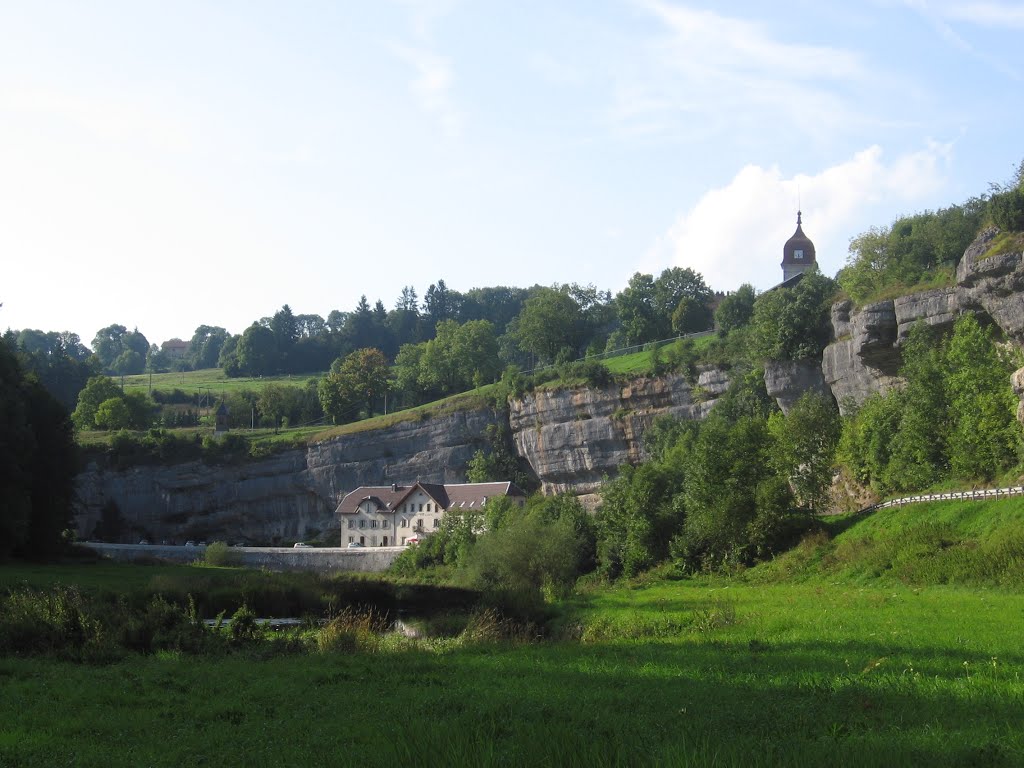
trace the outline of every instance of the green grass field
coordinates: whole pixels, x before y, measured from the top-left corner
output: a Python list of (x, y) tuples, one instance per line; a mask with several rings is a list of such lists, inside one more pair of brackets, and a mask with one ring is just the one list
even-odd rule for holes
[[(614, 374), (625, 375), (635, 375), (649, 373), (651, 369), (651, 350), (644, 350), (631, 354), (606, 359), (601, 362)], [(691, 340), (690, 342), (698, 353), (705, 348), (715, 339), (715, 335), (708, 335)], [(674, 347), (678, 347), (687, 342), (680, 340), (660, 348), (659, 352), (663, 356), (667, 355)]]
[[(187, 372), (131, 375), (123, 377), (124, 391), (139, 391), (147, 393), (152, 390), (159, 390), (168, 392), (178, 389), (191, 394), (211, 394), (215, 398), (219, 395), (230, 391), (242, 389), (259, 390), (267, 383), (275, 383), (293, 386), (304, 386), (309, 379), (322, 377), (323, 372), (317, 372), (284, 376), (271, 376), (255, 378), (246, 377), (228, 378), (222, 369), (215, 368)], [(114, 381), (120, 384), (122, 377), (112, 377)]]
[[(673, 578), (668, 570), (615, 586), (590, 585), (556, 609), (547, 640), (503, 641), (467, 632), (456, 638), (365, 637), (334, 650), (295, 650), (278, 639), (217, 655), (129, 654), (114, 662), (85, 664), (44, 657), (0, 657), (0, 766), (165, 766), (222, 765), (605, 766), (620, 765), (775, 766), (1024, 765), (1023, 596), (1012, 577), (1024, 507), (1018, 499), (974, 504), (933, 504), (837, 520), (783, 557), (731, 577)], [(44, 587), (58, 581), (79, 581), (84, 588), (135, 591), (163, 583), (239, 590), (247, 578), (261, 578), (264, 590), (280, 576), (240, 575), (229, 569), (83, 565), (0, 568), (0, 591), (25, 582)], [(956, 559), (958, 569), (923, 566), (945, 551), (1004, 552), (1001, 571), (967, 572), (969, 560)], [(932, 525), (943, 529), (940, 545), (922, 547), (920, 533)], [(957, 572), (960, 586), (945, 583)]]

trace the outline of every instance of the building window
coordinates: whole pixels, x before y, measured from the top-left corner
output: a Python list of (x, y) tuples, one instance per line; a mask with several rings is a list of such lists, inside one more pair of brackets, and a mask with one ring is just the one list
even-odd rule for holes
[(423, 510), (424, 505), (421, 502), (419, 505), (419, 512), (422, 512)]
[(427, 503), (426, 506), (426, 510), (427, 512), (431, 512), (431, 503)]
[(351, 519), (347, 521), (347, 525), (348, 529), (353, 529), (355, 526), (355, 521)]
[(350, 536), (352, 535), (348, 536), (348, 543), (353, 543), (354, 541), (354, 536)]
[(401, 537), (401, 545), (404, 546), (405, 546), (406, 542), (406, 537), (402, 536), (404, 537)]
[(389, 526), (389, 521), (385, 519), (385, 520), (382, 521), (382, 523), (381, 527), (387, 529)]
[(423, 530), (423, 520), (424, 519), (420, 518), (417, 521), (416, 528), (419, 530)]
[(378, 521), (376, 520), (371, 520), (371, 528), (377, 528), (378, 526)]
[(402, 518), (400, 522), (400, 527), (403, 528), (407, 528), (408, 526), (408, 519), (406, 518)]
[(365, 546), (365, 538), (364, 536), (360, 536), (359, 538), (359, 542), (360, 544)]
[(360, 521), (359, 519), (359, 526), (357, 526), (361, 529), (364, 529), (366, 521), (361, 519)]
[(433, 528), (438, 530), (440, 521), (438, 517), (433, 520)]

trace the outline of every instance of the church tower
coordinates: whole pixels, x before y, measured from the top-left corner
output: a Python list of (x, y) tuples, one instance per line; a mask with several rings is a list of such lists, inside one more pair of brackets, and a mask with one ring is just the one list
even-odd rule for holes
[(795, 233), (784, 245), (783, 259), (781, 264), (783, 271), (783, 283), (807, 270), (815, 264), (815, 247), (811, 240), (804, 234), (801, 224), (801, 212), (797, 212), (797, 227)]

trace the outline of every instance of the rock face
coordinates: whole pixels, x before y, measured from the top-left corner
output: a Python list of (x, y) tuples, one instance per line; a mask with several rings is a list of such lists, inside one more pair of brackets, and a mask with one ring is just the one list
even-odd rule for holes
[(788, 414), (793, 405), (807, 392), (811, 391), (824, 396), (831, 396), (831, 390), (826, 386), (821, 366), (817, 360), (802, 360), (798, 361), (767, 361), (764, 376), (767, 394), (775, 399), (783, 413)]
[(897, 375), (902, 359), (900, 347), (905, 343), (911, 328), (919, 321), (939, 331), (948, 330), (962, 312), (975, 312), (983, 321), (995, 323), (1007, 339), (1024, 343), (1024, 254), (1018, 251), (984, 257), (998, 233), (994, 227), (981, 233), (966, 251), (957, 269), (957, 286), (926, 291), (868, 305), (855, 312), (850, 301), (839, 302), (832, 307), (833, 342), (823, 351), (822, 368), (825, 380), (844, 413), (852, 403), (859, 404), (872, 394), (887, 391), (900, 383)]
[(673, 374), (660, 378), (638, 379), (621, 388), (615, 385), (599, 389), (536, 391), (510, 403), (510, 424), (516, 451), (529, 462), (540, 479), (544, 493), (569, 491), (579, 494), (595, 493), (606, 475), (614, 476), (621, 465), (640, 461), (645, 456), (641, 436), (656, 416), (665, 414), (685, 419), (702, 419), (708, 414), (716, 398), (729, 386), (724, 372), (714, 369), (700, 371), (696, 386), (691, 386), (681, 374)]
[[(407, 484), (413, 481), (462, 482), (472, 454), (485, 446), (486, 428), (505, 416), (484, 407), (356, 433), (241, 465), (212, 466), (201, 462), (112, 470), (94, 464), (78, 476), (76, 522), (80, 536), (88, 537), (102, 518), (104, 506), (114, 501), (123, 522), (121, 540), (131, 544), (144, 537), (151, 541), (220, 540), (249, 543), (301, 540), (338, 526), (333, 513), (341, 496), (361, 485)], [(605, 475), (614, 475), (622, 464), (643, 459), (642, 433), (656, 416), (667, 413), (687, 419), (702, 419), (729, 384), (724, 372), (712, 368), (701, 370), (694, 386), (681, 375), (636, 380), (623, 387), (535, 392), (510, 404), (510, 419), (514, 446), (534, 469), (546, 492), (570, 491), (583, 495), (595, 491)]]
[(1024, 342), (1024, 259), (1024, 252), (1015, 251), (983, 257), (999, 231), (993, 227), (983, 232), (967, 250), (957, 269), (958, 288), (961, 307), (989, 315), (1007, 338), (1017, 342)]
[(1024, 425), (1024, 367), (1014, 372), (1011, 378), (1011, 385), (1015, 394), (1021, 402), (1018, 404), (1017, 413), (1017, 420)]
[(316, 532), (338, 527), (334, 512), (341, 495), (361, 485), (411, 482), (418, 479), (433, 482), (463, 481), (466, 467), (474, 452), (484, 446), (485, 429), (498, 418), (490, 409), (477, 409), (393, 425), (387, 429), (359, 432), (241, 465), (214, 466), (199, 462), (111, 471), (94, 463), (77, 477), (76, 526), (81, 536), (88, 537), (100, 520), (106, 503), (114, 501), (124, 523), (122, 539), (131, 543), (143, 537), (153, 541), (215, 540), (258, 542), (308, 538)]

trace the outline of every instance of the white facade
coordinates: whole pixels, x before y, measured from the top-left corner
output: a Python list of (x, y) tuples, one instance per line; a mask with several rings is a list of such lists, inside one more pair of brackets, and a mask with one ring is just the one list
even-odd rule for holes
[(341, 545), (370, 547), (403, 546), (439, 530), (446, 511), (460, 512), (481, 510), (489, 498), (508, 497), (521, 506), (525, 503), (525, 494), (510, 483), (491, 483), (446, 485), (417, 483), (412, 486), (362, 487), (346, 495), (338, 505), (341, 528)]

